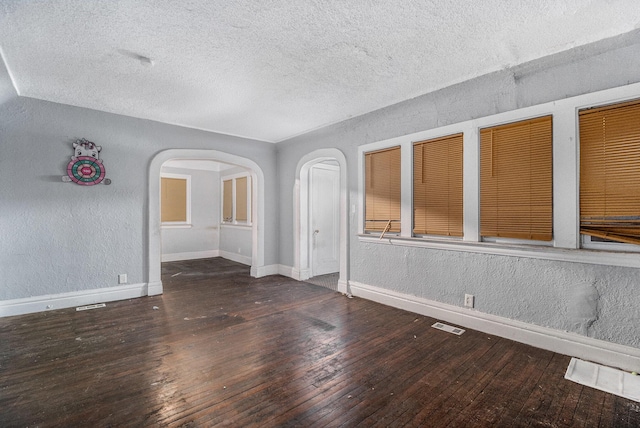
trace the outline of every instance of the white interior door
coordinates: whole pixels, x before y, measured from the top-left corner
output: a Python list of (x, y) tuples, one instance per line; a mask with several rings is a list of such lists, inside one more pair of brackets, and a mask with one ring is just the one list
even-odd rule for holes
[(339, 244), (340, 234), (339, 225), (340, 199), (339, 195), (340, 189), (340, 166), (320, 163), (311, 167), (309, 173), (310, 196), (309, 209), (310, 216), (309, 223), (311, 236), (309, 237), (311, 261), (311, 277), (339, 271)]

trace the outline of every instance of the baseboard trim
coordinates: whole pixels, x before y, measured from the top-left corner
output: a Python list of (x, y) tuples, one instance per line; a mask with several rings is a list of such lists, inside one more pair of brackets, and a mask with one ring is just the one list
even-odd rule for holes
[(468, 328), (473, 329), (565, 355), (574, 357), (629, 371), (638, 371), (640, 367), (640, 349), (591, 338), (577, 334), (534, 325), (514, 320), (404, 294), (353, 281), (348, 281), (352, 295), (390, 306), (427, 316)]
[(256, 267), (252, 266), (251, 268), (250, 275), (253, 277), (258, 278), (271, 275), (275, 275), (279, 273), (279, 265), (273, 264), (274, 265), (269, 265)]
[(349, 282), (341, 279), (338, 282), (338, 288), (337, 286), (338, 292), (349, 295), (349, 288), (348, 286)]
[(220, 257), (233, 261), (246, 265), (251, 266), (252, 264), (252, 258), (249, 256), (247, 256), (239, 254), (221, 250), (218, 251)]
[(163, 294), (163, 286), (161, 281), (150, 283), (149, 283), (147, 287), (147, 295), (151, 296)]
[(291, 266), (288, 266), (280, 264), (276, 266), (278, 266), (278, 274), (286, 277), (298, 280), (295, 275), (296, 270)]
[[(38, 296), (20, 299), (0, 301), (0, 317), (4, 317), (73, 307), (91, 304), (108, 302), (141, 297), (148, 295), (149, 288), (146, 283), (137, 283), (97, 289), (49, 295)], [(155, 291), (157, 291), (157, 286), (154, 285)]]
[(161, 259), (162, 262), (168, 262), (177, 261), (198, 259), (207, 258), (218, 257), (220, 254), (219, 250), (208, 250), (206, 251), (188, 252), (176, 253), (162, 254)]

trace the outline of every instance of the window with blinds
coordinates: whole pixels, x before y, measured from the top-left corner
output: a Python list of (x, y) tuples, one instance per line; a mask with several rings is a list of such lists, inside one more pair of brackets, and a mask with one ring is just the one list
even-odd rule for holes
[(481, 180), (480, 187), (480, 221), (481, 237), (502, 237), (531, 240), (548, 241), (552, 240), (552, 119), (551, 115), (500, 126), (482, 129), (480, 133), (480, 142), (481, 146), (480, 161)]
[(365, 153), (365, 232), (385, 231), (394, 233), (400, 232), (401, 204), (401, 152), (400, 147), (396, 147), (377, 151)]
[(463, 133), (422, 142), (414, 144), (413, 166), (413, 181), (414, 235), (430, 235), (463, 236)]
[(233, 180), (223, 180), (223, 222), (233, 222)]
[(235, 220), (238, 222), (247, 222), (248, 218), (248, 203), (247, 199), (248, 193), (248, 177), (241, 177), (236, 179), (236, 195), (235, 202), (236, 200), (235, 209)]
[(580, 156), (580, 230), (582, 234), (594, 237), (622, 243), (640, 244), (640, 100), (631, 102), (584, 110), (579, 113)]
[(224, 223), (247, 224), (251, 223), (251, 177), (247, 175), (243, 175), (223, 180), (222, 193), (222, 217)]
[(188, 188), (188, 184), (187, 179), (177, 178), (161, 177), (161, 222), (167, 223), (170, 222), (183, 222), (185, 223), (189, 221), (188, 214), (188, 200), (187, 196)]

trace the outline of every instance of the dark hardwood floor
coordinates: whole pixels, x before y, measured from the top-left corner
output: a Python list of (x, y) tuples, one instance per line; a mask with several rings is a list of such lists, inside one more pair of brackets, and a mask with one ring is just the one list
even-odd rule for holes
[(276, 276), (250, 279), (247, 267), (221, 259), (164, 263), (163, 267), (164, 295), (110, 303), (105, 308), (79, 312), (69, 309), (0, 319), (0, 427), (130, 427), (148, 426), (201, 427), (223, 426), (240, 427), (353, 427), (530, 427), (640, 427), (640, 404), (567, 381), (562, 377), (571, 358), (471, 330), (458, 336), (431, 328), (435, 320), (357, 298), (351, 299), (321, 287)]

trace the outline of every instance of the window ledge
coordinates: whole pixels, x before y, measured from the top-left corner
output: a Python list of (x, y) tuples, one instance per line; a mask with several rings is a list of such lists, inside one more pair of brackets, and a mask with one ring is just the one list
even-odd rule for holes
[(414, 247), (452, 251), (456, 251), (539, 259), (591, 264), (640, 268), (640, 258), (637, 253), (616, 252), (580, 249), (570, 249), (531, 245), (501, 244), (482, 242), (424, 239), (416, 238), (390, 237), (386, 236), (382, 239), (374, 235), (358, 235), (359, 242), (374, 244)]
[(239, 229), (251, 229), (252, 225), (253, 224), (241, 224), (225, 223), (221, 223), (221, 228), (227, 228), (234, 229), (232, 228)]
[(161, 225), (161, 229), (168, 229), (187, 228), (193, 228), (192, 224), (184, 223), (162, 223)]

